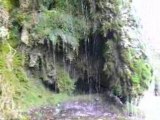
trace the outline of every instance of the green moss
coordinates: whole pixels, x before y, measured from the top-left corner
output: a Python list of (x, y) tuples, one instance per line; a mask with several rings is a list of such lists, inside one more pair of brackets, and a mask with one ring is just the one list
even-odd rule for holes
[(8, 45), (9, 44), (5, 42), (5, 43), (0, 45), (0, 55), (1, 53), (0, 58), (0, 73), (3, 69), (7, 69), (6, 66), (6, 58), (7, 60), (6, 56), (7, 58), (6, 54), (8, 54), (10, 50)]
[(83, 11), (82, 8), (82, 1), (76, 0), (55, 0), (55, 9), (62, 11), (67, 11), (65, 12), (70, 13), (74, 15), (79, 15), (77, 14), (81, 15), (83, 14), (82, 11)]
[(2, 47), (0, 49), (2, 54), (4, 54), (4, 55), (10, 52), (9, 44), (6, 42), (3, 44), (2, 43), (0, 47)]
[[(138, 53), (132, 48), (131, 47), (127, 48), (120, 48), (118, 49), (119, 51), (114, 50), (117, 49), (116, 46), (117, 43), (112, 40), (108, 40), (106, 43), (105, 56), (107, 62), (106, 62), (104, 66), (104, 70), (107, 76), (109, 76), (109, 77), (114, 75), (113, 81), (119, 81), (118, 78), (122, 79), (124, 80), (118, 83), (114, 83), (113, 88), (113, 93), (116, 95), (125, 95), (132, 94), (133, 96), (137, 96), (138, 94), (142, 94), (144, 90), (148, 89), (148, 86), (150, 82), (152, 79), (152, 70), (148, 62), (143, 56)], [(130, 84), (133, 86), (125, 85), (124, 85), (124, 83)], [(122, 66), (117, 66), (117, 64), (122, 64)], [(126, 91), (126, 94), (125, 94), (121, 91)], [(117, 56), (113, 53), (116, 52), (117, 52)], [(113, 83), (112, 81), (109, 83)], [(138, 56), (139, 55), (141, 56)], [(118, 59), (120, 60), (117, 60)], [(129, 90), (131, 91), (128, 91)]]
[(136, 59), (138, 60), (134, 60), (132, 66), (131, 64), (131, 69), (135, 71), (140, 77), (141, 78), (145, 80), (146, 79), (144, 78), (149, 79), (149, 76), (151, 76), (151, 68), (147, 62), (145, 60), (141, 59)]
[(55, 29), (59, 29), (64, 32), (64, 33), (69, 34), (74, 37), (78, 40), (79, 38), (83, 37), (85, 31), (87, 31), (87, 27), (85, 26), (87, 26), (84, 20), (82, 19), (84, 18), (79, 18), (73, 17), (73, 16), (66, 13), (64, 13), (59, 11), (51, 10), (53, 11), (49, 11), (45, 10), (47, 11), (43, 12), (40, 18), (39, 24), (35, 27), (33, 32), (37, 35), (41, 35), (38, 37), (45, 37), (53, 33), (51, 32), (55, 30)]
[(118, 85), (113, 87), (113, 91), (112, 89), (114, 95), (119, 96), (123, 95), (122, 94), (122, 90), (123, 92), (121, 85), (119, 83)]
[(40, 83), (37, 83), (32, 80), (29, 80), (27, 84), (25, 83), (21, 83), (21, 84), (24, 88), (20, 90), (23, 90), (21, 95), (22, 96), (18, 98), (18, 101), (21, 102), (21, 108), (24, 109), (28, 109), (32, 107), (35, 107), (43, 105), (49, 104), (49, 100), (53, 105), (54, 101), (54, 98), (51, 92), (50, 92), (46, 90), (45, 89)]
[[(150, 82), (152, 79), (152, 69), (148, 63), (143, 59), (134, 59), (134, 60), (130, 67), (131, 67), (131, 68), (133, 72), (132, 77), (131, 75), (131, 80), (134, 86), (134, 88), (133, 86), (134, 91), (131, 91), (137, 94), (142, 94), (144, 90), (148, 89), (148, 86)], [(140, 87), (137, 87), (138, 86)]]
[(132, 64), (132, 60), (134, 59), (134, 54), (135, 54), (133, 50), (131, 49), (122, 49), (121, 51), (121, 55), (122, 59), (125, 63), (129, 65)]
[(69, 93), (69, 94), (73, 92), (74, 88), (74, 81), (70, 78), (69, 73), (62, 68), (61, 67), (57, 67), (57, 82), (58, 88), (61, 93)]
[(131, 74), (130, 78), (131, 76), (131, 80), (133, 84), (137, 84), (138, 86), (138, 84), (142, 85), (143, 82), (144, 86), (146, 86), (149, 82), (150, 81), (152, 76), (151, 69), (150, 65), (146, 62), (148, 61), (145, 61), (145, 59), (141, 57), (137, 58), (136, 59), (136, 54), (138, 54), (134, 51), (135, 50), (130, 48), (128, 49), (122, 49), (121, 52), (121, 56), (123, 61), (128, 65), (132, 72), (132, 76)]
[(26, 58), (23, 58), (21, 54), (20, 53), (16, 53), (13, 59), (13, 66), (14, 68), (23, 67), (24, 66), (22, 62), (23, 60), (24, 59)]
[(139, 84), (141, 79), (139, 76), (140, 75), (135, 74), (131, 76), (131, 79), (134, 84)]
[[(70, 5), (69, 4), (69, 0), (56, 0), (55, 4), (56, 2), (56, 5), (55, 5), (57, 9), (66, 10), (68, 9)], [(69, 6), (68, 7), (68, 5), (69, 5)]]
[(19, 6), (19, 1), (17, 0), (0, 0), (0, 4), (5, 8), (10, 11), (11, 10), (14, 8)]
[(105, 38), (107, 35), (107, 33), (112, 32), (113, 32), (113, 38), (111, 38), (115, 41), (121, 40), (120, 39), (121, 35), (119, 34), (121, 31), (122, 25), (122, 21), (119, 19), (115, 19), (111, 21), (106, 21), (102, 23), (103, 25), (102, 24), (102, 29), (101, 30), (104, 35)]

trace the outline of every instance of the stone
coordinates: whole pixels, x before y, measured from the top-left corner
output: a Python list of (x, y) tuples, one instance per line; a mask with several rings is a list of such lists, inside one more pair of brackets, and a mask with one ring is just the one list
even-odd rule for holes
[(9, 38), (9, 33), (7, 28), (3, 26), (1, 27), (0, 28), (0, 37), (1, 39), (5, 39)]
[(29, 44), (29, 34), (26, 28), (24, 26), (22, 29), (21, 38), (21, 42), (28, 46)]
[(2, 8), (0, 8), (0, 23), (3, 24), (6, 28), (8, 25), (9, 17), (9, 13), (5, 10)]
[(24, 10), (28, 9), (30, 5), (30, 0), (19, 0), (20, 4), (20, 8)]
[(37, 63), (38, 59), (38, 55), (36, 54), (30, 54), (29, 59), (30, 57), (29, 66), (30, 67), (35, 67)]
[(54, 79), (57, 77), (55, 77), (56, 75), (56, 70), (54, 69), (52, 70), (48, 73), (48, 77), (50, 77)]

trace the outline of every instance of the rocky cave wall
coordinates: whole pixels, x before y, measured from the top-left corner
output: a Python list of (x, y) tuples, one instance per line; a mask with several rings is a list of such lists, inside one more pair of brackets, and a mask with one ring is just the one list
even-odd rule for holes
[(26, 57), (24, 66), (29, 76), (33, 78), (41, 80), (44, 85), (55, 92), (63, 92), (72, 93), (75, 88), (79, 92), (86, 93), (93, 92), (110, 91), (117, 96), (124, 102), (128, 99), (141, 95), (148, 85), (152, 75), (152, 70), (147, 61), (147, 57), (140, 39), (138, 24), (131, 11), (131, 2), (120, 0), (76, 0), (48, 0), (50, 1), (43, 0), (39, 1), (35, 0), (26, 0), (24, 1), (20, 0), (10, 7), (10, 25), (11, 37), (18, 40), (16, 48), (23, 55)]

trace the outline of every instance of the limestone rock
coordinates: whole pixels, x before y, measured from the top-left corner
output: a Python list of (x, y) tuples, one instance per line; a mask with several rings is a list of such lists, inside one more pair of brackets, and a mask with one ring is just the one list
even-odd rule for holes
[(9, 15), (7, 11), (2, 8), (0, 8), (0, 39), (4, 40), (9, 38), (9, 32), (7, 26), (8, 28)]
[(35, 67), (37, 63), (38, 59), (38, 55), (34, 53), (32, 54), (30, 54), (29, 59), (30, 57), (29, 66), (30, 67)]
[(0, 28), (0, 38), (3, 39), (8, 38), (9, 37), (9, 33), (7, 28), (3, 26), (1, 27)]
[(25, 44), (25, 45), (29, 45), (29, 34), (26, 28), (24, 27), (23, 27), (21, 35), (21, 42)]
[(9, 13), (5, 10), (2, 8), (0, 8), (0, 24), (2, 24), (6, 27), (8, 25), (9, 17)]

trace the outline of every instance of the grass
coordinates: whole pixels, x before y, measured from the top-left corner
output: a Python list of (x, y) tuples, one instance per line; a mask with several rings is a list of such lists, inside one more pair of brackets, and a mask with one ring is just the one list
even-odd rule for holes
[[(8, 97), (11, 96), (15, 102), (18, 108), (19, 105), (21, 111), (26, 111), (30, 109), (30, 108), (43, 106), (46, 105), (54, 105), (63, 101), (69, 98), (70, 97), (66, 94), (55, 94), (47, 89), (38, 81), (29, 79), (24, 81), (19, 80), (13, 72), (5, 71), (7, 72), (3, 72), (3, 74), (8, 83), (9, 86), (7, 87), (10, 89), (12, 88), (13, 93), (7, 95)], [(11, 79), (12, 78), (14, 79)]]
[(25, 57), (23, 56), (10, 46), (10, 44), (7, 40), (5, 43), (1, 44), (0, 49), (0, 99), (0, 117), (4, 117), (2, 118), (7, 119), (19, 118), (21, 115), (20, 113), (24, 111), (28, 111), (30, 109), (34, 107), (38, 107), (46, 105), (53, 105), (59, 103), (68, 99), (70, 97), (66, 94), (55, 94), (44, 87), (42, 83), (38, 80), (36, 80), (28, 78), (26, 73), (23, 67), (24, 67), (24, 61)]
[(43, 85), (39, 83), (35, 83), (35, 82), (31, 80), (29, 84), (28, 82), (29, 88), (30, 89), (25, 89), (27, 90), (23, 92), (25, 93), (23, 94), (21, 99), (20, 100), (22, 103), (21, 108), (22, 106), (22, 110), (27, 111), (28, 109), (42, 106), (47, 105), (45, 106), (50, 105), (54, 105), (60, 103), (60, 102), (65, 100), (69, 98), (70, 97), (66, 94), (55, 94), (52, 92), (51, 92), (43, 87)]

